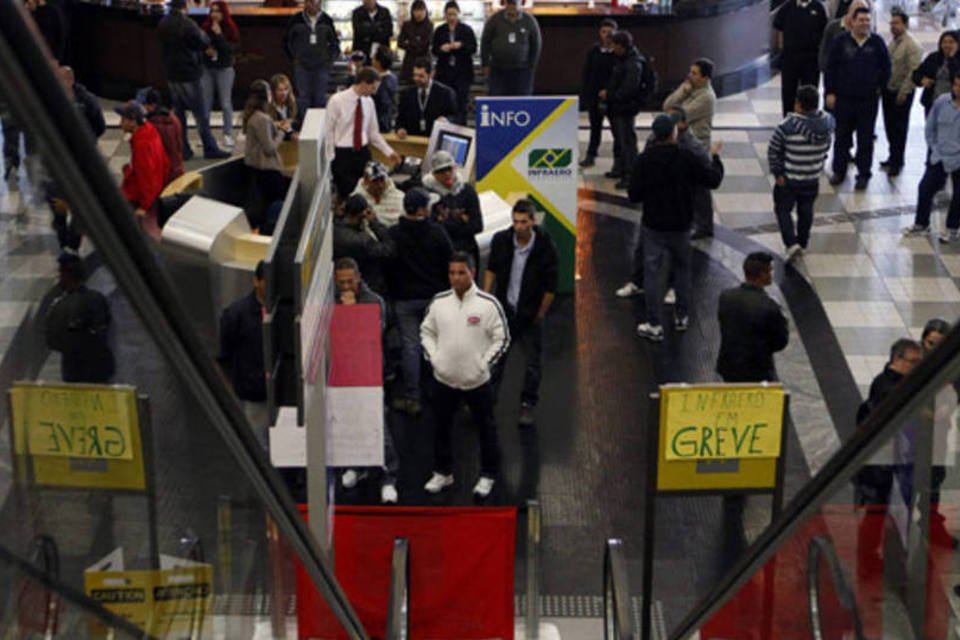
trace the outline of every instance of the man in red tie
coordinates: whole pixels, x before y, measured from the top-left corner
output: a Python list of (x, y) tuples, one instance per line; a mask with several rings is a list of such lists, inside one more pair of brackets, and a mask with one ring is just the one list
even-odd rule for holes
[(331, 169), (336, 192), (342, 200), (353, 191), (361, 177), (366, 163), (372, 158), (368, 144), (373, 144), (387, 156), (392, 164), (398, 163), (401, 159), (380, 134), (374, 101), (371, 96), (376, 93), (380, 80), (378, 74), (372, 68), (366, 67), (358, 71), (352, 86), (333, 95), (327, 103), (326, 122), (326, 150), (328, 157), (332, 158)]

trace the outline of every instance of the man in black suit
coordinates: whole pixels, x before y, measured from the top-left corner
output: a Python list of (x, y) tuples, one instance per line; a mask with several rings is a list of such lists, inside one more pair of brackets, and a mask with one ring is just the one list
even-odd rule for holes
[(450, 87), (433, 80), (433, 66), (430, 58), (424, 57), (416, 60), (413, 67), (414, 86), (403, 90), (400, 94), (397, 119), (397, 137), (402, 138), (408, 135), (421, 136), (429, 136), (436, 120), (441, 119), (445, 121), (454, 117), (458, 114), (456, 96)]

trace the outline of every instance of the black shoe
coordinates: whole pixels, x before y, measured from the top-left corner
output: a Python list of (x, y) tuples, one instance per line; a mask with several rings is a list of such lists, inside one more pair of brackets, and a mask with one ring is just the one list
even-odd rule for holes
[(879, 165), (882, 169), (886, 169), (890, 167), (891, 163), (890, 160), (884, 160), (879, 163)]
[(830, 177), (829, 182), (831, 185), (836, 186), (842, 184), (845, 180), (845, 175), (838, 174), (834, 174), (834, 175)]
[(627, 190), (629, 187), (629, 182), (626, 178), (622, 178), (615, 183), (614, 188), (620, 190)]
[(696, 240), (713, 237), (713, 231), (697, 230), (691, 234), (691, 240)]
[(613, 169), (605, 173), (604, 172), (604, 177), (612, 179), (617, 179), (622, 178), (622, 172), (618, 169)]
[(595, 156), (587, 154), (580, 162), (579, 167), (586, 168), (591, 167), (595, 165)]
[(204, 151), (204, 158), (209, 160), (216, 159), (223, 159), (231, 157), (232, 154), (230, 152), (217, 148)]
[(521, 405), (518, 420), (519, 427), (531, 427), (535, 422), (535, 406), (526, 402), (522, 402)]
[(862, 191), (866, 190), (869, 181), (869, 177), (864, 177), (858, 176), (855, 181), (855, 185), (854, 187), (856, 191)]
[(188, 161), (192, 160), (195, 156), (194, 151), (188, 146), (183, 149), (182, 157), (184, 161)]

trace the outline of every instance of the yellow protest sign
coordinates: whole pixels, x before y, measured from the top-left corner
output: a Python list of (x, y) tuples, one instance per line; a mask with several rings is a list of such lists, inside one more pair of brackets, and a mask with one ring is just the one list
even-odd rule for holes
[(82, 385), (31, 383), (18, 382), (9, 392), (14, 438), (14, 450), (18, 457), (32, 467), (32, 482), (41, 485), (92, 488), (145, 489), (143, 453), (135, 388), (107, 385)]
[(780, 385), (709, 384), (705, 385), (665, 385), (660, 388), (660, 415), (658, 427), (658, 446), (657, 491), (695, 491), (775, 489), (777, 482), (778, 459), (782, 451), (784, 392)]
[(713, 460), (759, 458), (775, 458), (780, 456), (784, 397), (782, 387), (761, 387), (723, 386), (707, 387), (688, 387), (664, 388), (661, 401), (662, 419), (666, 441), (665, 456), (667, 460)]

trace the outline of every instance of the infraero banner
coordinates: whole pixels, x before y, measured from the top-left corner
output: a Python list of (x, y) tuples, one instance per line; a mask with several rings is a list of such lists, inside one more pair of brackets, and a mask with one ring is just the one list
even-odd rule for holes
[(479, 191), (493, 190), (509, 203), (528, 196), (546, 214), (543, 223), (556, 244), (560, 255), (560, 292), (571, 292), (574, 284), (577, 217), (578, 119), (578, 98), (561, 97), (478, 97), (476, 102), (477, 134), (476, 173)]

